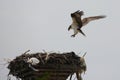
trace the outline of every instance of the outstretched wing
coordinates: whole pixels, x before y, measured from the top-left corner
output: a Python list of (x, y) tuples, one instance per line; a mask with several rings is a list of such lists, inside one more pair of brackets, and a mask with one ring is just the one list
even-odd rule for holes
[(82, 27), (82, 23), (81, 16), (77, 16), (79, 17), (75, 16), (75, 19), (77, 23), (80, 28)]
[(83, 11), (77, 11), (73, 13), (71, 13), (71, 16), (74, 24), (76, 24), (81, 28), (82, 27), (82, 23), (81, 16), (83, 15)]
[(107, 17), (105, 15), (101, 15), (99, 16), (95, 16), (89, 17), (82, 19), (83, 26), (87, 24), (91, 21), (92, 21), (104, 18)]

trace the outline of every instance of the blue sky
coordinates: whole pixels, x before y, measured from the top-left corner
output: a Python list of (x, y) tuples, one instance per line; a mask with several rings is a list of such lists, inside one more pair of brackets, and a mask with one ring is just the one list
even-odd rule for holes
[[(3, 58), (8, 58), (12, 59), (20, 55), (24, 52), (29, 49), (33, 52), (41, 52), (43, 49), (47, 51), (64, 52), (68, 52), (73, 51), (77, 54), (80, 52), (85, 53), (83, 52), (87, 52), (86, 58), (86, 62), (88, 67), (88, 69), (85, 75), (83, 75), (83, 78), (87, 80), (107, 80), (120, 79), (119, 72), (120, 63), (118, 62), (120, 59), (119, 60), (120, 52), (120, 33), (119, 20), (120, 16), (119, 5), (119, 1), (117, 0), (58, 0), (60, 1), (54, 0), (43, 0), (45, 1), (37, 0), (0, 0), (0, 60), (3, 60)], [(71, 38), (70, 36), (73, 32), (72, 30), (68, 32), (67, 29), (71, 23), (72, 21), (70, 16), (70, 12), (71, 13), (77, 10), (83, 10), (85, 15), (83, 17), (93, 16), (98, 15), (104, 15), (108, 16), (104, 19), (94, 21), (90, 23), (81, 29), (86, 33), (87, 37), (85, 37), (80, 34), (78, 34), (75, 38)], [(0, 75), (1, 73), (0, 79), (5, 79), (8, 72), (9, 71), (5, 68), (4, 68), (0, 70)]]

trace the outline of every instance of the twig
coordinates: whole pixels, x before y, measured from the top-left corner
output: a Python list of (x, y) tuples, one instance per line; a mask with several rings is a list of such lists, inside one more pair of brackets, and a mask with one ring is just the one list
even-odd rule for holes
[(30, 66), (32, 65), (30, 63), (29, 66), (32, 70), (36, 71), (40, 71), (39, 70), (34, 68), (35, 67)]
[(44, 61), (42, 59), (41, 55), (39, 53), (38, 57), (39, 55), (40, 59), (44, 65)]
[(84, 58), (87, 53), (86, 51), (83, 56)]
[(49, 58), (49, 53), (44, 50), (43, 50), (46, 54), (45, 60), (47, 61)]
[(26, 54), (31, 51), (29, 50), (28, 50), (23, 53)]

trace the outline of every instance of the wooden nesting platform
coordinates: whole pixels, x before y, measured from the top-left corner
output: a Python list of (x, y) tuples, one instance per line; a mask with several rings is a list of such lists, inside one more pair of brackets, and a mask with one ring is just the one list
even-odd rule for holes
[[(41, 53), (37, 53), (31, 54), (25, 53), (19, 56), (12, 60), (8, 66), (9, 71), (9, 75), (12, 75), (16, 77), (16, 78), (20, 78), (22, 80), (65, 80), (69, 77), (68, 76), (72, 75), (72, 74), (77, 72), (82, 73), (82, 71), (86, 71), (86, 66), (83, 66), (83, 64), (81, 60), (79, 59), (82, 58), (78, 56), (73, 52), (59, 53), (49, 53), (49, 54), (45, 52), (44, 53), (40, 52)], [(33, 65), (32, 64), (27, 62), (28, 59), (33, 58), (33, 57), (38, 59), (41, 62), (37, 63), (39, 64)], [(80, 80), (79, 78), (78, 80)]]

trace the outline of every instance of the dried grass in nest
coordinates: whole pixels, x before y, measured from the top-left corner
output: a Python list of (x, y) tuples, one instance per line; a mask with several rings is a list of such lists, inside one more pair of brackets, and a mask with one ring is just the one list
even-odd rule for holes
[[(68, 76), (72, 74), (77, 72), (82, 73), (82, 70), (86, 70), (86, 66), (80, 66), (83, 64), (80, 60), (81, 57), (77, 56), (74, 52), (68, 52), (60, 54), (61, 53), (51, 53), (43, 52), (45, 53), (40, 52), (40, 53), (29, 54), (27, 53), (28, 51), (23, 54), (19, 56), (18, 56), (9, 63), (8, 68), (10, 70), (9, 72), (9, 76), (10, 74), (16, 77), (17, 78), (21, 78), (23, 80), (39, 80), (37, 79), (41, 80), (66, 80)], [(27, 63), (28, 58), (33, 58), (33, 57), (37, 58), (40, 62), (36, 65), (32, 65), (29, 63)], [(44, 78), (45, 75), (45, 79)], [(80, 80), (79, 78), (78, 80)]]

